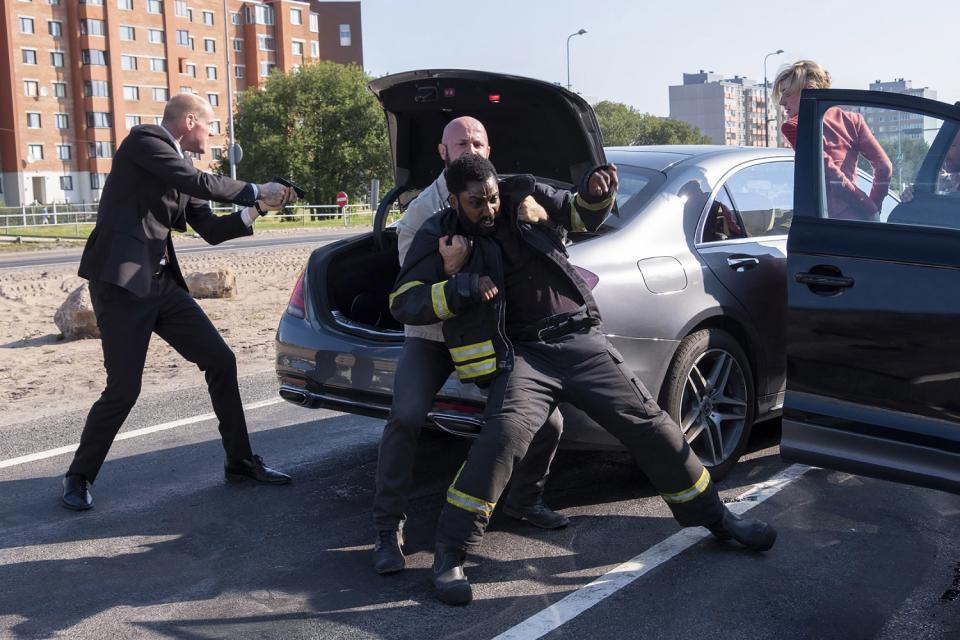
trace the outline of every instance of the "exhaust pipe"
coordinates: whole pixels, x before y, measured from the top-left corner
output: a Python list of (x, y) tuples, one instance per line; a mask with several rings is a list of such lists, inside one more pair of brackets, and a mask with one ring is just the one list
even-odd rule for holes
[(308, 395), (302, 390), (285, 385), (282, 385), (279, 391), (279, 395), (284, 399), (294, 404), (301, 406), (306, 406), (308, 402)]

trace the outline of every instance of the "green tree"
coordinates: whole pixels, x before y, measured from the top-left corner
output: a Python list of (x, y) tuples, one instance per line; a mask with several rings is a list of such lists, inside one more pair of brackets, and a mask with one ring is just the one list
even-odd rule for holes
[[(921, 166), (929, 150), (929, 144), (923, 139), (902, 138), (889, 140), (879, 140), (881, 146), (887, 155), (893, 166), (893, 173), (890, 185), (890, 189), (896, 192), (902, 191), (903, 187), (914, 182)], [(858, 159), (858, 167), (869, 175), (873, 175), (873, 168), (862, 154)]]
[(631, 106), (621, 103), (609, 101), (602, 101), (593, 106), (601, 129), (604, 144), (611, 146), (667, 144), (710, 144), (712, 139), (702, 134), (696, 127), (682, 121), (641, 113)]
[[(251, 89), (241, 94), (235, 119), (235, 134), (245, 151), (243, 161), (237, 165), (238, 177), (244, 180), (262, 183), (277, 175), (289, 177), (306, 191), (308, 203), (333, 204), (338, 191), (346, 191), (354, 201), (367, 192), (372, 177), (385, 182), (393, 175), (382, 108), (366, 86), (370, 79), (360, 67), (324, 61), (305, 65), (291, 74), (274, 72), (259, 90)], [(225, 158), (218, 169), (223, 173), (229, 166)]]

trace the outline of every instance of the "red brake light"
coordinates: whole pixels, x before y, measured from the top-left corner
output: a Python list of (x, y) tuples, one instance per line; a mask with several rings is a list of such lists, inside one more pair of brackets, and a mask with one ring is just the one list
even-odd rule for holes
[(489, 94), (488, 98), (490, 102), (495, 104), (500, 102), (501, 97), (500, 94)]
[(303, 292), (303, 284), (305, 273), (305, 269), (299, 276), (291, 294), (286, 311), (286, 313), (298, 318), (305, 318), (305, 306)]

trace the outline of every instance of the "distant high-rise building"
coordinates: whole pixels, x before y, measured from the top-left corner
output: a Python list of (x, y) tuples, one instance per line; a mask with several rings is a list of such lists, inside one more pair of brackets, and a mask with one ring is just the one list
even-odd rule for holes
[[(939, 122), (935, 119), (917, 114), (897, 110), (870, 108), (859, 108), (872, 132), (879, 141), (892, 143), (907, 139), (924, 139), (928, 144), (932, 142), (939, 128)], [(871, 91), (884, 91), (932, 99), (937, 99), (937, 92), (927, 87), (913, 89), (911, 81), (903, 78), (898, 78), (892, 81), (875, 81), (868, 86)]]
[[(701, 70), (697, 73), (683, 73), (683, 85), (669, 86), (670, 117), (689, 123), (711, 138), (715, 144), (746, 146), (763, 146), (767, 143), (764, 134), (764, 86), (742, 76), (725, 78), (711, 71)], [(778, 141), (776, 122), (778, 109), (772, 104), (769, 109), (770, 122), (767, 127), (771, 146), (776, 145)]]
[(0, 162), (2, 194), (5, 204), (68, 202), (89, 202), (98, 199), (115, 149), (133, 125), (159, 122), (165, 101), (177, 92), (193, 92), (211, 101), (215, 114), (210, 153), (194, 160), (198, 168), (207, 169), (225, 154), (228, 114), (226, 52), (230, 53), (233, 88), (236, 93), (261, 84), (274, 68), (289, 72), (310, 61), (325, 60), (363, 65), (360, 3), (292, 0), (226, 0), (228, 16), (224, 16), (224, 0), (38, 0), (33, 2), (6, 1), (0, 31), (0, 49), (6, 52), (0, 60)]

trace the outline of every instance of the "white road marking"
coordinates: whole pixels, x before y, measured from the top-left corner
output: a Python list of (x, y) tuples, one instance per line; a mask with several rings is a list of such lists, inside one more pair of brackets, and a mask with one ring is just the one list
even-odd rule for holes
[[(535, 640), (553, 631), (603, 600), (710, 535), (702, 526), (683, 529), (569, 595), (547, 608), (497, 636), (493, 640)], [(742, 514), (771, 497), (812, 468), (804, 465), (795, 464), (770, 479), (752, 486), (749, 490), (739, 496), (736, 502), (727, 505), (733, 513)]]
[[(217, 418), (212, 412), (139, 429), (118, 434), (114, 441), (125, 440)], [(6, 468), (74, 452), (80, 444), (73, 444), (57, 448), (0, 461), (0, 468)], [(243, 407), (244, 411), (248, 411), (285, 402), (282, 398), (272, 398), (272, 399), (251, 403)]]

